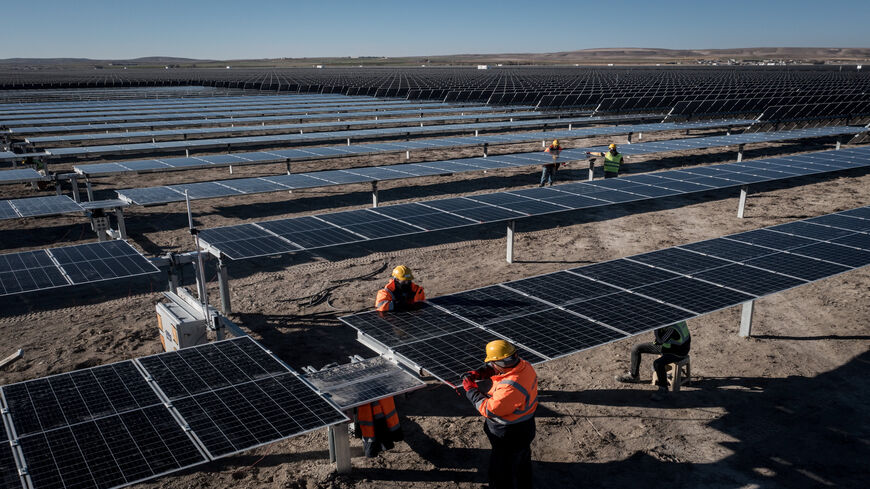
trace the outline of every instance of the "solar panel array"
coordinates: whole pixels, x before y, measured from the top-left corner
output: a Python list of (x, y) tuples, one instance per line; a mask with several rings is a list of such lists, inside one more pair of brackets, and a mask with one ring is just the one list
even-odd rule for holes
[(303, 377), (325, 396), (345, 411), (357, 406), (369, 403), (388, 396), (396, 395), (414, 390), (425, 386), (424, 382), (404, 369), (381, 357), (376, 357), (365, 360), (324, 369), (316, 372), (303, 374)]
[(397, 313), (366, 312), (339, 318), (359, 332), (369, 345), (373, 340), (408, 365), (425, 370), (441, 380), (457, 386), (462, 373), (480, 366), (486, 342), (502, 338), (517, 345), (523, 357), (534, 363), (554, 359), (825, 278), (870, 265), (870, 206), (713, 239), (430, 299), (421, 310)]
[[(123, 190), (118, 191), (119, 198), (142, 206), (185, 201), (185, 190), (189, 193), (191, 199), (214, 198), (357, 183), (493, 169), (500, 169), (548, 163), (552, 161), (551, 156), (543, 152), (533, 152), (473, 158), (465, 158), (418, 163), (303, 173), (270, 177), (259, 177)], [(637, 155), (663, 151), (672, 151), (773, 141), (859, 133), (864, 128), (856, 127), (827, 127), (811, 129), (683, 139), (626, 145), (622, 150), (624, 154)], [(606, 147), (565, 149), (561, 156), (564, 161), (583, 159), (586, 151), (607, 151)]]
[(3, 296), (72, 285), (77, 285), (150, 274), (160, 272), (153, 264), (125, 241), (120, 240), (109, 241), (0, 255), (0, 296)]
[(35, 181), (40, 180), (46, 180), (46, 177), (31, 168), (26, 168), (24, 169), (17, 169), (0, 171), (0, 185), (5, 184), (11, 184)]
[(471, 147), (486, 144), (509, 144), (551, 139), (563, 139), (643, 132), (712, 128), (747, 125), (753, 124), (752, 120), (731, 119), (725, 120), (672, 123), (637, 124), (608, 127), (582, 128), (578, 129), (516, 134), (500, 134), (469, 137), (452, 137), (412, 141), (343, 145), (338, 146), (302, 148), (177, 158), (167, 158), (78, 165), (73, 168), (82, 175), (97, 176), (130, 172), (149, 172), (185, 170), (237, 165), (262, 164), (368, 154), (381, 154), (420, 150)]
[[(21, 454), (20, 466), (12, 474), (26, 467), (26, 480), (33, 488), (108, 488), (125, 486), (265, 444), (348, 420), (337, 408), (318, 395), (295, 373), (250, 338), (242, 337), (156, 355), (0, 387), (4, 421), (9, 428), (12, 444)], [(28, 487), (7, 476), (5, 469), (2, 476), (8, 487)], [(11, 465), (0, 451), (0, 464)]]
[(234, 260), (251, 258), (453, 228), (520, 219), (548, 214), (699, 192), (870, 166), (870, 147), (860, 147), (784, 157), (756, 160), (647, 174), (630, 175), (623, 178), (564, 184), (549, 188), (536, 188), (457, 198), (452, 198), (268, 221), (208, 229), (200, 231), (200, 241), (208, 251)]
[(45, 150), (49, 156), (67, 157), (76, 156), (91, 156), (101, 154), (124, 154), (153, 151), (190, 150), (219, 147), (262, 145), (305, 144), (333, 141), (344, 141), (348, 139), (397, 138), (443, 133), (452, 133), (497, 130), (508, 130), (532, 127), (565, 126), (571, 123), (603, 123), (644, 119), (650, 116), (607, 116), (539, 119), (440, 125), (387, 128), (316, 132), (303, 134), (283, 134), (160, 142), (152, 143), (134, 143), (113, 145), (49, 148)]

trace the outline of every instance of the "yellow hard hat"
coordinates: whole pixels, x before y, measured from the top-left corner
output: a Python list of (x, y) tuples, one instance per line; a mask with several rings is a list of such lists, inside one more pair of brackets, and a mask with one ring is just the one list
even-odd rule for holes
[(552, 145), (557, 146), (559, 145), (559, 141), (556, 139), (554, 139)]
[(399, 280), (413, 280), (414, 277), (410, 268), (404, 265), (401, 265), (394, 268), (392, 272), (392, 277), (393, 277)]
[(610, 144), (609, 147), (609, 149), (614, 150), (612, 149), (616, 149), (616, 144)]
[(511, 356), (516, 353), (516, 348), (508, 342), (504, 340), (495, 340), (490, 342), (486, 346), (486, 357), (485, 362), (490, 362), (502, 360)]

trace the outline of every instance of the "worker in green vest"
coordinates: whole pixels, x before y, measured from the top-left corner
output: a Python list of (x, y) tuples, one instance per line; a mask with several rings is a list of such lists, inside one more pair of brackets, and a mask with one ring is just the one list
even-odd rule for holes
[(587, 155), (602, 156), (605, 158), (604, 167), (604, 174), (605, 178), (612, 178), (617, 177), (623, 160), (623, 155), (617, 151), (616, 144), (609, 144), (609, 152), (586, 152)]
[(661, 354), (652, 364), (657, 375), (658, 392), (653, 395), (653, 400), (663, 400), (668, 392), (667, 368), (669, 364), (681, 361), (689, 354), (691, 343), (691, 336), (686, 322), (682, 321), (677, 323), (664, 327), (655, 330), (654, 334), (655, 338), (654, 342), (640, 343), (634, 346), (631, 353), (630, 372), (616, 376), (616, 381), (628, 383), (636, 383), (640, 381), (639, 373), (641, 354)]

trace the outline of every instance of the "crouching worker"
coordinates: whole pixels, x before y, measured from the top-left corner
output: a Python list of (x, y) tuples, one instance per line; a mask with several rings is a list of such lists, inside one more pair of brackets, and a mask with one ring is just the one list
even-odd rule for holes
[(641, 354), (660, 354), (661, 356), (654, 360), (653, 365), (657, 378), (658, 392), (653, 395), (654, 400), (663, 400), (668, 392), (667, 369), (668, 364), (681, 361), (689, 354), (691, 339), (689, 330), (685, 320), (672, 325), (657, 329), (654, 331), (655, 338), (654, 342), (641, 343), (634, 346), (631, 353), (630, 371), (616, 377), (617, 382), (636, 383), (640, 381), (639, 373)]
[(369, 458), (375, 457), (382, 451), (394, 448), (394, 443), (403, 440), (403, 433), (401, 429), (393, 397), (388, 397), (378, 401), (360, 406), (355, 410), (359, 429), (354, 431), (362, 438), (365, 456)]
[(411, 269), (403, 265), (395, 267), (392, 273), (392, 278), (388, 284), (377, 293), (375, 304), (376, 310), (382, 312), (389, 312), (417, 309), (425, 299), (424, 289), (413, 282), (413, 275)]

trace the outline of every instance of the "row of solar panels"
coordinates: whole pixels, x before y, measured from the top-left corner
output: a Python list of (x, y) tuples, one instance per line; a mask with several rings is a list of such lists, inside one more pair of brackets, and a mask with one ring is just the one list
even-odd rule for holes
[(505, 221), (635, 201), (647, 200), (745, 185), (870, 166), (870, 146), (807, 154), (629, 176), (621, 178), (560, 185), (553, 188), (536, 188), (457, 198), (453, 198), (244, 224), (203, 230), (200, 234), (200, 242), (212, 253), (235, 260), (266, 256), (385, 238)]
[(2, 386), (2, 425), (0, 429), (0, 487), (49, 489), (121, 487), (348, 420), (339, 408), (312, 389), (300, 376), (249, 337), (237, 338), (20, 383)]
[(0, 255), (0, 296), (10, 295), (71, 285), (77, 285), (150, 274), (160, 272), (155, 266), (124, 240), (109, 241)]
[(463, 115), (442, 115), (422, 117), (350, 120), (343, 121), (256, 125), (225, 127), (206, 127), (145, 131), (135, 131), (107, 133), (75, 134), (26, 138), (26, 142), (34, 144), (70, 142), (96, 141), (114, 139), (180, 137), (199, 135), (237, 134), (241, 135), (266, 131), (297, 131), (343, 127), (349, 130), (354, 127), (369, 126), (387, 127), (392, 126), (405, 126), (411, 124), (423, 125), (424, 123), (449, 124), (453, 122), (470, 120), (479, 121), (497, 120), (508, 118), (535, 118), (548, 116), (545, 112), (528, 111), (530, 112), (469, 114)]
[(4, 170), (0, 172), (0, 185), (29, 182), (48, 179), (43, 175), (31, 168), (24, 168), (22, 169)]
[[(619, 126), (584, 128), (542, 132), (441, 138), (383, 143), (354, 144), (325, 147), (314, 147), (190, 157), (168, 158), (76, 165), (74, 169), (79, 175), (98, 176), (131, 172), (149, 172), (183, 170), (254, 164), (282, 163), (288, 161), (308, 160), (367, 154), (382, 154), (418, 150), (441, 149), (481, 146), (485, 144), (510, 144), (549, 139), (566, 139), (620, 134), (676, 130), (705, 129), (751, 125), (755, 121), (742, 119), (669, 123), (634, 124)], [(326, 133), (308, 134), (312, 137), (322, 136)]]
[(271, 102), (277, 104), (283, 104), (293, 102), (309, 102), (313, 103), (328, 102), (353, 102), (376, 101), (377, 99), (365, 96), (353, 97), (334, 94), (312, 94), (276, 95), (223, 96), (187, 98), (146, 99), (83, 101), (65, 101), (0, 104), (0, 114), (71, 109), (114, 108), (123, 110), (129, 108), (159, 108), (179, 106), (202, 106), (243, 105), (260, 102)]
[(92, 124), (37, 126), (10, 128), (8, 132), (18, 134), (42, 134), (105, 131), (123, 129), (127, 130), (145, 128), (153, 130), (158, 127), (178, 127), (198, 125), (224, 125), (257, 122), (264, 124), (268, 122), (294, 120), (300, 123), (307, 120), (344, 119), (352, 120), (367, 117), (381, 117), (417, 114), (421, 115), (461, 113), (459, 114), (493, 113), (497, 112), (491, 107), (447, 107), (439, 108), (394, 109), (375, 111), (363, 111), (350, 113), (340, 112), (331, 112), (316, 114), (293, 114), (266, 116), (240, 116), (170, 120), (166, 121), (156, 121)]
[[(457, 108), (456, 104), (434, 103), (403, 103), (392, 102), (384, 103), (348, 106), (329, 104), (308, 106), (302, 105), (283, 105), (278, 108), (274, 106), (253, 106), (231, 109), (217, 107), (208, 109), (177, 111), (170, 113), (110, 113), (106, 115), (97, 115), (102, 113), (96, 113), (74, 117), (65, 116), (61, 117), (40, 115), (17, 116), (14, 118), (0, 119), (0, 127), (48, 126), (60, 124), (103, 124), (115, 122), (128, 122), (169, 121), (179, 119), (205, 119), (276, 115), (299, 115), (323, 113), (329, 113), (353, 115), (364, 112), (405, 109), (432, 110), (443, 108)], [(487, 110), (487, 106), (462, 106), (470, 112), (477, 110)], [(532, 107), (513, 107), (514, 110), (526, 110)]]
[(415, 137), (429, 134), (505, 130), (533, 127), (552, 127), (573, 124), (591, 124), (649, 119), (653, 115), (575, 117), (454, 124), (373, 129), (365, 129), (297, 134), (285, 134), (207, 139), (95, 146), (46, 148), (46, 155), (66, 157), (79, 156), (90, 156), (102, 154), (125, 154), (152, 151), (193, 150), (217, 147), (230, 148), (236, 146), (325, 143), (331, 141), (344, 141), (350, 139), (390, 138)]
[(116, 199), (102, 200), (79, 203), (64, 195), (57, 195), (53, 196), (5, 200), (0, 201), (0, 220), (53, 215), (83, 212), (95, 209), (115, 209), (129, 206), (127, 202)]
[[(500, 169), (549, 163), (553, 161), (549, 154), (542, 152), (533, 152), (485, 157), (456, 159), (428, 162), (291, 174), (266, 177), (259, 177), (130, 189), (118, 191), (118, 198), (128, 202), (141, 205), (151, 205), (183, 201), (187, 192), (191, 199), (207, 199), (337, 185), (369, 182), (492, 169)], [(798, 130), (683, 139), (626, 145), (622, 154), (635, 155), (783, 140), (851, 134), (861, 131), (862, 127), (826, 127)], [(564, 150), (561, 156), (566, 161), (584, 159), (586, 151), (607, 151), (607, 147), (589, 147)]]
[(534, 363), (558, 358), (815, 281), (870, 265), (870, 206), (852, 210), (703, 241), (431, 299), (425, 307), (417, 311), (383, 314), (368, 312), (339, 318), (365, 337), (375, 341), (404, 363), (424, 370), (443, 381), (457, 386), (462, 373), (480, 366), (485, 344), (494, 339), (505, 339), (519, 346), (523, 357)]

